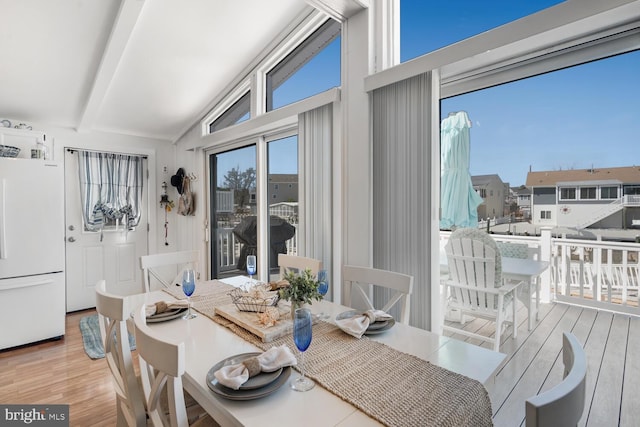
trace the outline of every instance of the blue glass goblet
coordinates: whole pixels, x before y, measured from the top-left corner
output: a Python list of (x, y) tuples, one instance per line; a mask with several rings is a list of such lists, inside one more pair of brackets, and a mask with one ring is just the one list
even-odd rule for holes
[[(324, 297), (327, 293), (329, 288), (329, 281), (328, 277), (327, 270), (320, 270), (317, 277), (318, 283), (318, 293)], [(331, 317), (327, 313), (321, 312), (318, 316), (319, 319), (325, 320)]]
[(310, 345), (312, 338), (312, 319), (310, 310), (305, 308), (300, 308), (295, 310), (293, 322), (293, 337), (295, 345), (301, 353), (300, 370), (301, 376), (292, 382), (291, 386), (293, 390), (300, 391), (307, 391), (313, 388), (315, 384), (314, 381), (305, 376), (304, 365), (304, 353)]
[(185, 319), (192, 319), (198, 316), (194, 313), (192, 313), (191, 309), (190, 296), (194, 293), (195, 289), (195, 273), (193, 269), (187, 269), (183, 271), (182, 284), (182, 289), (184, 293), (187, 297), (188, 303), (188, 312), (182, 317)]

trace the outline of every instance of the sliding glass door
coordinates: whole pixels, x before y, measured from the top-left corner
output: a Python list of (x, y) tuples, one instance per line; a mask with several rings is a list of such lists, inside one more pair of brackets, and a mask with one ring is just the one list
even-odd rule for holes
[(209, 155), (210, 185), (210, 243), (212, 279), (246, 274), (246, 255), (258, 255), (258, 278), (268, 280), (270, 275), (278, 275), (278, 254), (298, 254), (298, 203), (299, 199), (298, 172), (298, 137), (294, 129), (287, 132), (237, 143), (238, 148), (213, 153)]
[(256, 144), (240, 148), (213, 154), (209, 157), (210, 161), (211, 216), (210, 221), (210, 235), (212, 274), (212, 278), (219, 278), (246, 273), (246, 255), (251, 254), (257, 254), (257, 244), (258, 228), (256, 198)]
[(278, 262), (277, 257), (279, 253), (298, 255), (299, 193), (298, 152), (298, 135), (294, 135), (271, 140), (267, 144), (268, 167), (267, 176), (267, 199), (265, 204), (268, 210), (270, 224), (269, 231), (269, 239), (270, 247), (269, 256), (270, 276), (278, 275)]

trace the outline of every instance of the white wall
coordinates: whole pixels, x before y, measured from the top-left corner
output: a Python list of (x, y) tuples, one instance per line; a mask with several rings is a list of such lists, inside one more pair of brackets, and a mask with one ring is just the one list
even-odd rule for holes
[[(173, 215), (174, 221), (179, 234), (175, 236), (174, 250), (200, 250), (199, 272), (205, 277), (209, 278), (208, 261), (208, 246), (206, 226), (209, 199), (207, 194), (208, 182), (206, 163), (208, 159), (201, 148), (189, 148), (193, 147), (200, 147), (202, 143), (201, 129), (198, 122), (180, 139), (174, 147), (175, 151), (174, 158), (175, 165), (172, 176), (180, 166), (184, 169), (186, 174), (193, 173), (197, 179), (190, 187), (194, 198), (195, 208), (195, 215), (189, 216)], [(177, 206), (177, 195), (176, 197), (176, 208)]]

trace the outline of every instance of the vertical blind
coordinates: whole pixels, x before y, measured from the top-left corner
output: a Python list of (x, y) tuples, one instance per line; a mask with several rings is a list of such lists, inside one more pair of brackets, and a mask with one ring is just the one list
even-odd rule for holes
[(143, 181), (143, 158), (139, 156), (79, 150), (79, 177), (83, 219), (87, 230), (92, 231), (102, 231), (105, 222), (109, 220), (121, 220), (129, 231), (140, 223)]
[[(439, 113), (432, 110), (432, 71), (372, 91), (373, 193), (373, 267), (413, 275), (415, 284), (411, 300), (410, 324), (425, 329), (431, 329), (431, 286), (439, 286), (431, 282), (430, 271), (431, 239), (436, 238), (431, 231), (431, 212), (432, 204), (431, 191), (432, 179), (431, 166), (432, 156), (431, 144), (438, 141), (432, 141), (432, 115)], [(374, 300), (387, 298), (383, 290), (374, 294)]]
[(332, 135), (333, 131), (332, 120), (333, 109), (331, 103), (299, 115), (299, 153), (301, 168), (301, 181), (304, 187), (301, 197), (300, 228), (303, 234), (300, 238), (299, 243), (302, 247), (306, 256), (321, 260), (325, 269), (331, 272), (332, 246), (332, 168), (331, 164), (332, 154)]

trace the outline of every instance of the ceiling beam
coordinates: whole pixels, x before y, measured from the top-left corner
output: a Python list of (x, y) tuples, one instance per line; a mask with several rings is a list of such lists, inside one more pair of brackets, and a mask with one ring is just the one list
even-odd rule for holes
[(146, 0), (122, 0), (108, 40), (99, 66), (95, 76), (91, 90), (87, 98), (82, 115), (76, 129), (81, 132), (90, 130), (99, 112), (107, 92), (116, 72), (140, 15)]

